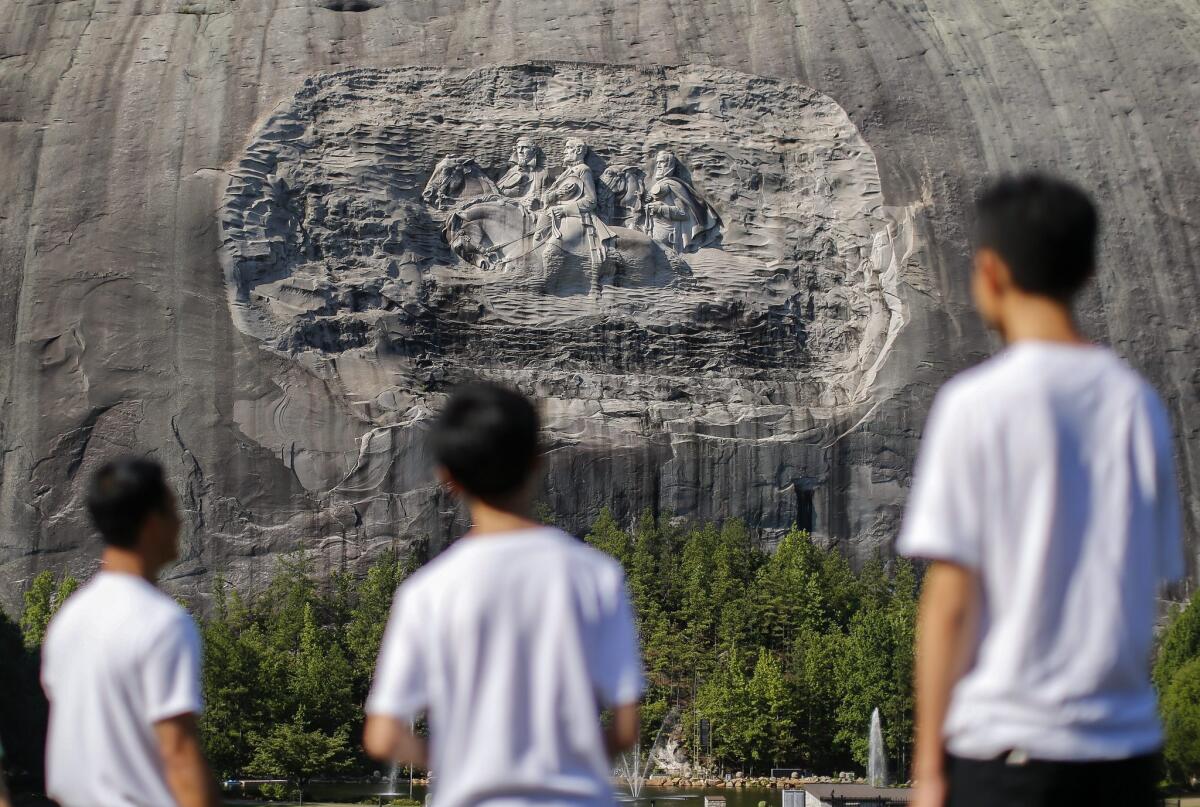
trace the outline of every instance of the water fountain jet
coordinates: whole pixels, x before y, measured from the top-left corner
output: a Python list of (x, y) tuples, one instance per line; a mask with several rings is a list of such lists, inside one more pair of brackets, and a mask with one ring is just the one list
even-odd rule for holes
[(879, 708), (874, 708), (871, 717), (869, 736), (867, 780), (872, 787), (880, 788), (886, 787), (888, 783), (888, 767)]

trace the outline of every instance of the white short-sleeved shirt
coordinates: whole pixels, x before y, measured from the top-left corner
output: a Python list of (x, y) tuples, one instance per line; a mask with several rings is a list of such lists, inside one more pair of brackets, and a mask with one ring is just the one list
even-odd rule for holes
[(575, 804), (610, 805), (614, 800), (599, 715), (601, 708), (638, 702), (643, 689), (638, 641), (622, 569), (616, 561), (559, 531), (546, 528), (461, 539), (398, 589), (380, 655), (366, 712), (407, 720), (429, 713), (436, 807), (479, 805)]
[(1149, 670), (1160, 585), (1185, 574), (1170, 424), (1161, 401), (1150, 386), (1106, 348), (1045, 342), (1019, 342), (985, 363), (951, 380), (938, 395), (928, 422), (898, 548), (904, 555), (949, 561), (978, 572), (983, 598), (981, 630), (973, 664), (955, 689), (944, 729), (949, 751), (965, 758), (990, 758), (1015, 749), (1048, 760), (1112, 760), (1152, 752), (1162, 744)]
[(103, 571), (69, 598), (50, 623), (42, 652), (42, 682), (51, 706), (46, 762), (47, 794), (65, 807), (158, 807), (175, 804), (166, 782), (153, 724), (162, 720), (200, 711), (200, 638), (192, 618), (167, 595), (139, 576)]

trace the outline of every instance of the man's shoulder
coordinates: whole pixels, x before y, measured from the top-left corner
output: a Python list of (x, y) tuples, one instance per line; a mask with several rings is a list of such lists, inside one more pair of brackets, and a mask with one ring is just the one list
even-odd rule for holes
[[(538, 556), (544, 561), (558, 564), (575, 572), (590, 574), (602, 580), (617, 582), (623, 581), (623, 569), (617, 560), (554, 526), (529, 531), (528, 537), (534, 544), (524, 542), (511, 547), (511, 551), (521, 553), (523, 560)], [(406, 597), (418, 599), (436, 594), (447, 587), (458, 588), (463, 580), (482, 567), (489, 567), (495, 560), (494, 556), (477, 554), (464, 547), (453, 545), (412, 574), (402, 585)], [(490, 540), (485, 538), (464, 540)]]
[(953, 376), (940, 387), (934, 399), (931, 418), (943, 422), (955, 420), (969, 413), (979, 414), (981, 403), (991, 409), (999, 395), (1007, 394), (1012, 388), (1009, 379), (1011, 372), (1004, 354), (999, 354)]
[(935, 399), (934, 412), (940, 421), (957, 421), (977, 426), (980, 422), (1024, 417), (1030, 403), (1039, 402), (1050, 408), (1085, 393), (1096, 399), (1122, 406), (1145, 407), (1157, 413), (1165, 411), (1157, 392), (1149, 382), (1110, 349), (1098, 346), (1085, 347), (1034, 345), (1007, 349), (973, 367), (959, 373), (943, 385)]
[(198, 642), (199, 633), (194, 620), (184, 608), (164, 592), (143, 581), (130, 581), (98, 575), (69, 597), (51, 621), (46, 638), (47, 655), (52, 655), (57, 645), (63, 645), (64, 652), (71, 654), (71, 645), (87, 637), (105, 636), (110, 638), (126, 636), (135, 644), (124, 643), (124, 650), (138, 650), (176, 636), (190, 643)]

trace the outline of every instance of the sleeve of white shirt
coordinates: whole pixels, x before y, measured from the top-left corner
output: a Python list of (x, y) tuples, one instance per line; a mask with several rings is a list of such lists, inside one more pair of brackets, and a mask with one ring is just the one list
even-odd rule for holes
[(1169, 416), (1163, 403), (1155, 393), (1153, 400), (1154, 424), (1154, 438), (1157, 471), (1155, 475), (1155, 499), (1158, 527), (1157, 535), (1160, 563), (1159, 568), (1160, 578), (1165, 582), (1175, 582), (1185, 578), (1186, 572), (1181, 535), (1181, 516), (1177, 477), (1175, 470), (1172, 433)]
[(900, 554), (911, 557), (951, 562), (972, 569), (978, 569), (982, 558), (982, 536), (980, 506), (983, 500), (980, 471), (972, 460), (973, 435), (965, 423), (962, 408), (946, 389), (937, 396), (927, 421), (897, 548)]
[(146, 714), (151, 724), (186, 714), (198, 714), (202, 708), (200, 677), (201, 665), (201, 643), (194, 621), (182, 611), (150, 645), (144, 659), (142, 674)]
[(385, 715), (403, 720), (415, 720), (428, 706), (427, 676), (425, 671), (423, 638), (420, 629), (420, 617), (411, 596), (407, 595), (403, 585), (397, 592), (382, 643), (372, 686), (365, 708), (367, 714)]
[(615, 593), (601, 617), (598, 633), (601, 645), (593, 656), (593, 683), (604, 707), (613, 707), (635, 703), (642, 698), (644, 683), (638, 636), (624, 575), (618, 573)]

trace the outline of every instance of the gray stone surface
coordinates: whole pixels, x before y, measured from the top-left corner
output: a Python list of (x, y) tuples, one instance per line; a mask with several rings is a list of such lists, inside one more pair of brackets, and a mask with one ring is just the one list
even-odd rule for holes
[[(329, 568), (357, 564), (379, 547), (420, 535), (437, 545), (455, 532), (454, 508), (430, 484), (420, 439), (420, 412), (487, 348), (471, 331), (447, 333), (469, 347), (440, 362), (366, 359), (367, 348), (378, 348), (378, 326), (405, 328), (403, 303), (365, 303), (372, 334), (361, 345), (313, 330), (288, 343), (295, 322), (276, 321), (268, 331), (246, 328), (219, 261), (237, 246), (226, 232), (227, 192), (314, 75), (477, 83), (474, 103), (513, 127), (464, 133), (463, 144), (404, 153), (395, 167), (418, 192), (438, 157), (469, 146), (487, 170), (502, 169), (519, 131), (520, 104), (490, 108), (484, 78), (537, 73), (563, 77), (564, 86), (643, 86), (615, 66), (643, 66), (646, 86), (729, 85), (728, 97), (812, 93), (813, 114), (740, 109), (737, 124), (796, 125), (800, 147), (818, 141), (817, 123), (841, 127), (872, 169), (852, 177), (874, 196), (860, 216), (838, 211), (826, 225), (846, 233), (831, 254), (750, 255), (764, 246), (747, 235), (774, 207), (756, 207), (749, 218), (731, 215), (740, 178), (710, 175), (689, 139), (665, 139), (711, 196), (728, 229), (716, 250), (734, 277), (754, 278), (766, 268), (806, 287), (803, 352), (764, 351), (759, 376), (722, 357), (718, 368), (691, 366), (705, 351), (681, 350), (682, 378), (645, 366), (621, 366), (642, 344), (610, 331), (597, 356), (595, 333), (554, 320), (554, 306), (539, 305), (534, 322), (500, 327), (505, 351), (550, 323), (572, 335), (579, 380), (570, 386), (550, 356), (485, 369), (514, 377), (549, 397), (548, 414), (554, 429), (546, 501), (578, 527), (606, 503), (625, 515), (657, 505), (691, 517), (743, 516), (767, 534), (806, 512), (811, 490), (814, 528), (861, 555), (893, 536), (922, 422), (936, 384), (995, 347), (970, 315), (965, 280), (966, 206), (982, 175), (1025, 166), (1049, 167), (1092, 187), (1105, 206), (1103, 266), (1084, 303), (1087, 327), (1149, 374), (1165, 395), (1179, 431), (1179, 457), (1191, 535), (1197, 523), (1199, 348), (1190, 313), (1196, 302), (1200, 14), (1193, 3), (796, 1), (575, 4), (558, 0), (0, 0), (0, 601), (14, 603), (24, 582), (40, 567), (86, 571), (95, 554), (79, 509), (80, 482), (102, 457), (121, 449), (154, 452), (169, 468), (188, 514), (184, 557), (169, 584), (183, 596), (199, 595), (216, 572), (253, 584), (270, 572), (270, 557), (300, 547), (316, 553)], [(588, 116), (594, 151), (603, 158), (643, 159), (639, 113), (611, 118), (583, 103), (539, 129), (556, 170), (565, 130)], [(412, 271), (435, 279), (435, 291), (473, 286), (453, 274), (470, 273), (432, 238), (423, 251), (401, 249), (392, 281), (420, 286)], [(369, 103), (419, 106), (420, 99), (388, 92), (319, 124), (332, 134), (342, 121), (385, 133), (380, 161), (416, 120), (383, 129)], [(835, 197), (848, 186), (815, 183), (834, 163), (818, 160), (797, 176), (795, 221), (810, 223), (816, 197), (805, 197), (801, 174)], [(588, 312), (636, 324), (629, 302), (585, 294)], [(350, 158), (330, 193), (355, 188), (355, 171), (378, 177), (379, 165)], [(881, 222), (902, 249), (871, 273)], [(749, 312), (795, 293), (750, 283)], [(265, 191), (284, 201), (307, 186), (302, 172)], [(448, 138), (446, 110), (426, 128)], [(381, 381), (384, 371), (406, 374), (393, 390)], [(655, 311), (678, 325), (708, 320)], [(742, 136), (711, 141), (730, 155)], [(383, 212), (427, 215), (414, 203)], [(347, 303), (370, 284), (349, 281)], [(281, 263), (295, 279), (305, 264)]]

